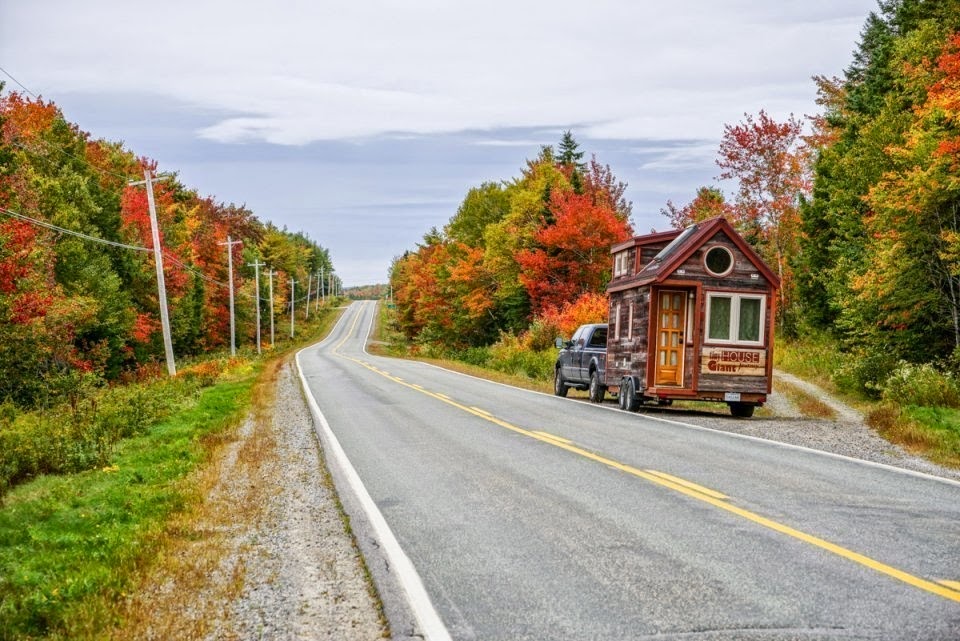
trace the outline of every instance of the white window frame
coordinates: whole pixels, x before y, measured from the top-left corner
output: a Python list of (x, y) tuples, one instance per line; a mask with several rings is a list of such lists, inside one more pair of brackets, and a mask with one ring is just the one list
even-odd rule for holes
[(632, 340), (633, 336), (633, 332), (632, 331), (633, 327), (634, 313), (634, 303), (632, 302), (629, 304), (628, 317), (627, 340)]
[(628, 265), (629, 261), (629, 250), (624, 250), (626, 251), (618, 252), (615, 256), (614, 273), (614, 277), (618, 277), (629, 273)]
[(615, 305), (615, 321), (614, 340), (620, 340), (620, 318), (621, 306), (619, 302)]
[[(744, 293), (721, 291), (715, 291), (706, 293), (707, 299), (704, 322), (704, 343), (734, 345), (765, 346), (766, 340), (766, 295), (762, 294)], [(758, 330), (759, 340), (755, 341), (738, 340), (739, 321), (741, 300), (760, 300), (759, 332)], [(731, 299), (730, 321), (728, 334), (731, 338), (726, 339), (714, 338), (709, 335), (712, 304), (714, 298), (727, 298)]]

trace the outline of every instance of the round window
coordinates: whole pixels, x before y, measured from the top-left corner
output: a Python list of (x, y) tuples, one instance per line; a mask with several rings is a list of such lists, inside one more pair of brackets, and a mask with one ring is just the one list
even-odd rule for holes
[(720, 246), (714, 246), (707, 251), (705, 257), (705, 266), (710, 273), (716, 276), (721, 276), (725, 275), (731, 271), (733, 266), (733, 257), (730, 251), (726, 247)]

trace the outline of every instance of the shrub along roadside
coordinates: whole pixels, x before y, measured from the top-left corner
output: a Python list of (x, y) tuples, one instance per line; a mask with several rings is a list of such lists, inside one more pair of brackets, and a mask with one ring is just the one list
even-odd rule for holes
[[(216, 383), (203, 388), (202, 381), (194, 381), (196, 392), (177, 399), (163, 420), (143, 429), (142, 434), (114, 442), (108, 464), (70, 475), (42, 475), (9, 491), (0, 510), (0, 641), (37, 638), (60, 639), (102, 638), (102, 631), (119, 623), (121, 604), (134, 585), (138, 571), (161, 557), (170, 517), (198, 500), (195, 471), (207, 460), (213, 448), (250, 412), (251, 392), (264, 367), (263, 361), (239, 358), (230, 361)], [(333, 315), (327, 309), (322, 318), (312, 318), (291, 348), (313, 341), (331, 325)], [(210, 377), (209, 366), (203, 366), (195, 376), (185, 372), (184, 379)], [(289, 349), (275, 355), (284, 357)], [(149, 385), (144, 393), (154, 393)]]
[(844, 397), (864, 410), (867, 424), (885, 438), (942, 465), (960, 468), (960, 381), (951, 369), (956, 367), (955, 358), (939, 367), (929, 364), (916, 365), (903, 362), (879, 364), (876, 358), (861, 359), (855, 354), (841, 353), (827, 336), (812, 336), (804, 339), (788, 341), (779, 338), (775, 351), (775, 367), (815, 382)]

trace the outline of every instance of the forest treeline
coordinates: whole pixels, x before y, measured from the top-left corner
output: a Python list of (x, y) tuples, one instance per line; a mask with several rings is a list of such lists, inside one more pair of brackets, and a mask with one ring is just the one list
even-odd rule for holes
[(557, 149), (545, 145), (535, 159), (528, 161), (519, 178), (503, 183), (489, 182), (470, 189), (455, 215), (442, 230), (430, 229), (419, 246), (393, 261), (390, 277), (400, 329), (410, 338), (425, 344), (438, 342), (457, 350), (492, 343), (503, 331), (517, 334), (526, 331), (533, 321), (551, 326), (576, 314), (573, 308), (596, 307), (610, 275), (610, 245), (631, 237), (631, 204), (624, 199), (625, 184), (617, 180), (609, 167), (593, 158), (587, 163), (571, 133), (567, 131)]
[[(786, 337), (827, 332), (848, 356), (844, 376), (849, 387), (870, 393), (901, 363), (931, 363), (956, 372), (960, 367), (960, 32), (960, 0), (882, 0), (864, 25), (850, 65), (841, 76), (813, 78), (821, 113), (778, 121), (764, 111), (724, 127), (717, 155), (719, 185), (703, 185), (684, 206), (668, 202), (661, 211), (673, 226), (682, 227), (716, 215), (726, 216), (782, 278), (777, 328)], [(610, 245), (632, 235), (623, 183), (594, 158), (588, 165), (569, 131), (556, 149), (544, 147), (516, 178), (471, 188), (444, 230), (432, 229), (418, 247), (395, 260), (391, 274), (400, 328), (410, 339), (459, 349), (490, 344), (502, 336), (520, 334), (533, 347), (552, 331), (567, 331), (576, 321), (605, 319), (604, 290), (610, 275)]]
[[(26, 408), (55, 402), (58, 389), (73, 387), (80, 376), (108, 381), (158, 367), (164, 356), (160, 323), (157, 280), (152, 251), (138, 251), (133, 248), (153, 249), (146, 188), (128, 183), (144, 179), (144, 170), (156, 170), (156, 162), (136, 155), (120, 143), (97, 140), (66, 119), (54, 103), (11, 91), (0, 96), (0, 400)], [(265, 328), (269, 328), (268, 268), (273, 270), (274, 309), (278, 315), (289, 309), (291, 279), (296, 280), (298, 299), (306, 293), (306, 285), (322, 269), (329, 275), (332, 267), (328, 251), (302, 233), (291, 233), (259, 219), (245, 206), (220, 203), (173, 178), (154, 182), (173, 346), (177, 359), (202, 354), (230, 346), (227, 238), (243, 243), (231, 245), (236, 301), (237, 344), (254, 343), (257, 300), (262, 308)], [(255, 292), (254, 261), (266, 264), (260, 271), (260, 292)]]

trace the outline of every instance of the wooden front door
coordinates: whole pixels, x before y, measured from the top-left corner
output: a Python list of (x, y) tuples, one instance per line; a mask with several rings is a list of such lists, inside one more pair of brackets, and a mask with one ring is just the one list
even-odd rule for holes
[(686, 292), (676, 291), (662, 291), (658, 293), (657, 336), (655, 378), (655, 385), (682, 386), (684, 365), (684, 332), (686, 327), (687, 297)]

